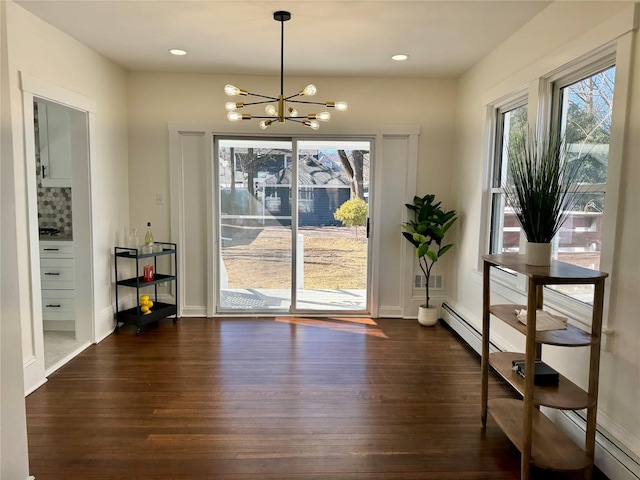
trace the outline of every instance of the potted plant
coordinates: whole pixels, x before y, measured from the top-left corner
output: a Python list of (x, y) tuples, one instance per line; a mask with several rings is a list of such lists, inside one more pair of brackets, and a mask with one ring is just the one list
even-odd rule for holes
[(430, 274), (434, 264), (451, 248), (453, 244), (442, 245), (445, 234), (457, 219), (455, 210), (446, 211), (440, 207), (441, 202), (434, 203), (435, 195), (428, 194), (422, 197), (415, 196), (412, 204), (404, 204), (414, 217), (401, 225), (404, 229), (403, 236), (414, 246), (419, 265), (425, 277), (426, 303), (420, 306), (418, 318), (419, 322), (424, 325), (434, 325), (437, 321), (437, 309), (430, 306), (429, 285)]
[(530, 132), (528, 138), (522, 135), (516, 136), (510, 141), (508, 152), (508, 171), (506, 183), (503, 187), (507, 204), (511, 207), (527, 239), (525, 254), (525, 264), (539, 266), (549, 266), (551, 258), (551, 242), (566, 219), (581, 192), (577, 185), (581, 171), (579, 162), (571, 162), (568, 157), (566, 145), (559, 134), (553, 129), (539, 141), (534, 132)]

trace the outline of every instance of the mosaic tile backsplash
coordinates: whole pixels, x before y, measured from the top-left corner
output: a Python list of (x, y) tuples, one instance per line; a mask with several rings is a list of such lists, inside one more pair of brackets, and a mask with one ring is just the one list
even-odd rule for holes
[(38, 222), (40, 228), (50, 227), (59, 229), (62, 233), (72, 235), (72, 219), (71, 188), (53, 187), (38, 187)]
[(37, 109), (34, 121), (35, 130), (36, 146), (35, 150), (36, 156), (37, 193), (38, 215), (38, 220), (39, 228), (56, 228), (60, 230), (62, 234), (72, 236), (72, 199), (71, 188), (65, 187), (41, 187), (41, 175), (40, 154), (37, 115)]

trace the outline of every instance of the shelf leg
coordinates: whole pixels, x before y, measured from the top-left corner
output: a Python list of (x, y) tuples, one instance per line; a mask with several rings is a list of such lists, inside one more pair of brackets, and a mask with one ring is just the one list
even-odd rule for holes
[(604, 290), (605, 282), (604, 278), (599, 280), (594, 286), (594, 299), (592, 313), (592, 330), (591, 334), (593, 339), (590, 354), (589, 383), (589, 395), (597, 401), (587, 409), (587, 419), (585, 443), (585, 453), (591, 461), (590, 466), (585, 470), (584, 479), (591, 480), (595, 453), (595, 439), (597, 423), (597, 406), (601, 344), (602, 317), (604, 298)]
[(481, 373), (481, 420), (483, 428), (486, 428), (487, 418), (488, 386), (488, 375), (489, 363), (488, 359), (489, 353), (489, 342), (490, 320), (489, 305), (490, 307), (490, 271), (491, 265), (485, 260), (483, 270), (483, 315), (482, 338)]
[[(524, 410), (523, 419), (521, 463), (521, 479), (526, 480), (530, 479), (531, 458), (533, 434), (532, 435), (533, 419), (533, 403), (534, 375), (525, 375), (523, 401), (523, 406)], [(525, 361), (525, 367), (527, 372), (534, 372), (534, 365), (538, 351), (536, 347), (536, 310), (538, 305), (542, 304), (542, 289), (538, 288), (535, 278), (530, 277), (528, 283), (527, 318)]]

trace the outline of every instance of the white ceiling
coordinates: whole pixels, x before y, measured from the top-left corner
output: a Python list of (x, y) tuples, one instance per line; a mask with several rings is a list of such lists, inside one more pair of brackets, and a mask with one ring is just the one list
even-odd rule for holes
[[(459, 76), (551, 3), (538, 0), (486, 1), (482, 0), (460, 1), (403, 0), (373, 1), (279, 1), (263, 0), (251, 1), (129, 0), (16, 0), (19, 5), (128, 70), (241, 74), (280, 74), (280, 23), (273, 20), (273, 11), (289, 10), (293, 18), (285, 24), (285, 73), (294, 75), (369, 76)], [(181, 48), (189, 51), (189, 56), (177, 57), (168, 54), (168, 48)], [(396, 53), (410, 54), (409, 61), (398, 63), (389, 58)]]

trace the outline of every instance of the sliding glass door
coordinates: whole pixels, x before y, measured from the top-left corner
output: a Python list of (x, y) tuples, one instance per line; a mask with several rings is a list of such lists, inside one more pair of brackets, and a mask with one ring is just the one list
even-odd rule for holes
[(217, 138), (215, 143), (217, 190), (217, 245), (219, 253), (217, 301), (216, 313), (236, 313), (257, 314), (342, 312), (346, 314), (368, 313), (368, 215), (370, 155), (370, 141), (270, 139)]
[(296, 311), (346, 311), (367, 312), (368, 215), (370, 146), (369, 142), (337, 141), (297, 141), (297, 241), (295, 246), (297, 263), (294, 305)]

